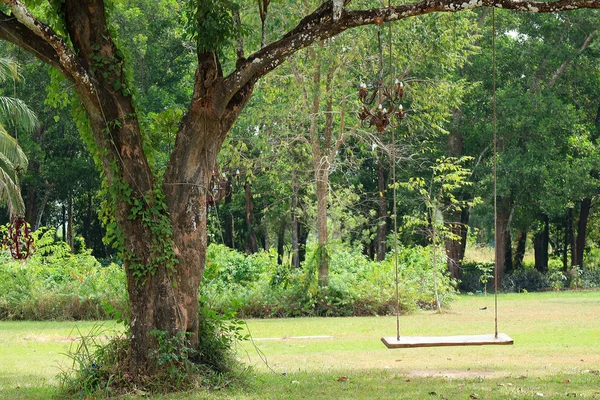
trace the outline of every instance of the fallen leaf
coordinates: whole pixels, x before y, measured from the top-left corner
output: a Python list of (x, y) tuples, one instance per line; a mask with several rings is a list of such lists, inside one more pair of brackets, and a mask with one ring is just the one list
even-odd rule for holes
[(476, 395), (472, 394), (468, 397), (470, 397), (470, 399), (475, 400), (479, 399), (478, 398)]
[(342, 376), (336, 380), (339, 382), (347, 382), (348, 380), (349, 379), (345, 376)]
[(410, 379), (406, 379), (405, 382), (411, 382), (411, 380)]
[(566, 384), (570, 383), (570, 381), (571, 380), (567, 379), (563, 382)]

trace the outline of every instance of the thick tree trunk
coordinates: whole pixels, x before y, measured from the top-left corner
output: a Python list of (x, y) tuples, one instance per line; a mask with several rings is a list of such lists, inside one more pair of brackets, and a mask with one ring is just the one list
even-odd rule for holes
[(534, 246), (535, 269), (540, 272), (544, 273), (548, 271), (548, 264), (549, 256), (548, 258), (549, 246), (549, 219), (547, 215), (542, 216), (543, 229), (540, 231), (535, 233)]
[(572, 266), (583, 267), (583, 260), (586, 241), (587, 225), (589, 217), (591, 206), (591, 198), (584, 198), (580, 204), (579, 217), (577, 221), (577, 235), (574, 241), (575, 245), (572, 254)]
[(526, 231), (522, 231), (517, 234), (516, 241), (516, 245), (514, 261), (513, 265), (515, 270), (523, 268), (523, 262), (526, 250), (526, 245), (527, 233)]
[(378, 220), (376, 241), (377, 253), (377, 261), (384, 261), (387, 251), (387, 220), (388, 216), (386, 192), (387, 192), (387, 183), (385, 175), (385, 169), (381, 157), (378, 160), (378, 170), (377, 174), (378, 180)]

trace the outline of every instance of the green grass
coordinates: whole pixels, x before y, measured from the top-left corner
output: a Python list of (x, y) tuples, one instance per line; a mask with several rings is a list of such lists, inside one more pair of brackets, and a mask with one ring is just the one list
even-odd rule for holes
[[(500, 295), (499, 300), (499, 328), (515, 340), (515, 346), (450, 347), (387, 350), (379, 340), (380, 336), (395, 336), (395, 317), (345, 318), (315, 318), (272, 320), (249, 320), (248, 325), (255, 341), (240, 344), (239, 357), (253, 369), (245, 383), (223, 383), (224, 389), (175, 394), (155, 398), (168, 399), (224, 398), (247, 399), (337, 399), (341, 398), (370, 399), (469, 399), (473, 396), (480, 399), (522, 399), (578, 397), (600, 399), (600, 292), (545, 293)], [(68, 358), (62, 356), (74, 336), (73, 325), (84, 331), (91, 329), (94, 323), (0, 322), (0, 399), (42, 399), (51, 396), (57, 383), (54, 377), (59, 371), (58, 364), (67, 365)], [(442, 314), (424, 313), (401, 317), (401, 330), (403, 335), (440, 335), (494, 333), (494, 296), (463, 296), (449, 311)], [(302, 339), (297, 337), (318, 335), (333, 337)]]

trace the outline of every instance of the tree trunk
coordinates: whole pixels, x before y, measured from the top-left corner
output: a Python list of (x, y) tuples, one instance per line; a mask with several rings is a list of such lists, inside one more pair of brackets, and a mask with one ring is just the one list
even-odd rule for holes
[(68, 216), (67, 241), (68, 244), (72, 252), (74, 252), (74, 238), (73, 215), (73, 200), (72, 193), (68, 193), (68, 204), (67, 208)]
[(447, 258), (447, 265), (450, 275), (454, 279), (460, 279), (461, 275), (461, 264), (466, 247), (466, 241), (468, 229), (469, 210), (466, 208), (460, 211), (456, 211), (450, 218), (450, 222), (445, 223), (454, 238), (445, 239), (445, 246)]
[(514, 261), (514, 269), (517, 270), (523, 268), (523, 262), (526, 250), (526, 245), (527, 233), (526, 231), (522, 231), (517, 234), (516, 241), (516, 247)]
[(568, 271), (569, 267), (569, 249), (573, 250), (573, 209), (569, 208), (565, 219), (564, 226), (563, 254), (562, 255), (563, 267), (563, 271)]
[(287, 225), (284, 220), (282, 220), (279, 225), (279, 229), (277, 235), (277, 244), (278, 264), (280, 265), (284, 264), (283, 263), (285, 252), (285, 232)]
[(317, 188), (317, 226), (318, 244), (317, 249), (318, 271), (318, 281), (319, 287), (324, 287), (328, 286), (329, 266), (328, 241), (327, 211), (328, 195), (328, 169), (325, 168), (316, 172), (317, 178), (316, 186)]
[(547, 215), (542, 215), (543, 229), (540, 231), (535, 233), (534, 246), (535, 269), (545, 274), (548, 270), (548, 262), (549, 258), (548, 254), (549, 250), (549, 219)]
[(67, 242), (67, 213), (65, 204), (63, 202), (62, 207), (62, 241)]
[(253, 254), (258, 252), (258, 246), (255, 229), (254, 228), (254, 207), (252, 195), (252, 189), (250, 184), (246, 183), (244, 187), (245, 195), (245, 211), (246, 233), (246, 254)]
[(233, 218), (234, 220), (231, 204), (232, 206), (232, 198), (233, 186), (231, 181), (227, 181), (227, 188), (225, 194), (225, 201), (224, 199), (225, 209), (224, 224), (223, 228), (224, 234), (224, 244), (230, 248), (235, 249), (234, 238), (234, 225)]
[(499, 198), (497, 203), (498, 205), (496, 227), (495, 251), (496, 257), (498, 280), (498, 287), (500, 287), (505, 274), (510, 273), (512, 269), (511, 242), (510, 227), (510, 220), (512, 201), (508, 198)]
[(377, 261), (384, 261), (387, 251), (387, 219), (388, 217), (386, 191), (387, 193), (387, 183), (385, 175), (385, 169), (381, 158), (384, 156), (382, 155), (377, 159), (378, 167), (377, 175), (378, 179), (378, 220), (376, 241), (377, 253)]
[(584, 253), (586, 241), (587, 225), (589, 217), (591, 206), (591, 198), (584, 198), (580, 204), (580, 208), (579, 217), (577, 221), (577, 235), (574, 241), (575, 245), (572, 254), (573, 255), (572, 262), (572, 266), (583, 267), (583, 263)]
[(299, 188), (298, 175), (298, 171), (295, 167), (292, 172), (292, 186), (291, 209), (291, 219), (292, 217), (291, 226), (292, 254), (292, 266), (296, 268), (300, 268), (301, 259), (300, 258), (300, 227), (298, 217), (298, 194)]

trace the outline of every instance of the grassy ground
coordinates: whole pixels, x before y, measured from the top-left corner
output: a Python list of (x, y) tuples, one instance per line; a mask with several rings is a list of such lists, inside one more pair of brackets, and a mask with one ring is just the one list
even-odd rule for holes
[[(240, 358), (253, 368), (253, 374), (244, 385), (224, 383), (224, 390), (162, 396), (166, 399), (225, 398), (248, 399), (312, 399), (316, 398), (397, 399), (521, 399), (578, 397), (600, 399), (600, 292), (581, 292), (501, 295), (499, 299), (499, 329), (515, 339), (515, 346), (452, 347), (387, 350), (378, 339), (382, 336), (395, 336), (395, 317), (263, 320), (251, 320), (247, 322), (255, 342), (240, 345)], [(60, 365), (66, 366), (68, 359), (62, 355), (77, 335), (73, 330), (74, 323), (13, 323), (1, 322), (0, 327), (0, 399), (22, 399), (45, 398), (53, 394)], [(453, 335), (494, 333), (494, 297), (464, 296), (445, 314), (422, 313), (400, 317), (401, 329), (403, 335)], [(80, 330), (85, 331), (93, 327), (92, 323), (76, 323)]]

